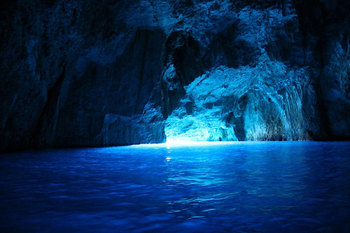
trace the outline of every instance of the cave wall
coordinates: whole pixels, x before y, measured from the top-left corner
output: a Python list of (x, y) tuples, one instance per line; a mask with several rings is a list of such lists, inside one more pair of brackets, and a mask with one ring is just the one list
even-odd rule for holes
[(0, 148), (6, 149), (28, 148), (33, 147), (123, 145), (135, 143), (147, 143), (155, 141), (164, 141), (163, 118), (160, 107), (160, 84), (159, 79), (162, 67), (162, 51), (166, 38), (165, 33), (157, 27), (135, 26), (126, 23), (123, 15), (117, 14), (124, 7), (128, 7), (128, 2), (94, 1), (15, 1), (2, 8), (1, 29), (2, 38), (1, 49), (1, 85), (3, 89), (1, 96), (1, 113)]
[(0, 106), (0, 150), (6, 150), (39, 147), (124, 145), (138, 143), (163, 142), (168, 137), (195, 137), (199, 140), (271, 140), (348, 139), (350, 135), (350, 47), (349, 2), (345, 0), (327, 1), (271, 0), (267, 1), (167, 0), (142, 0), (132, 1), (120, 0), (84, 1), (62, 0), (5, 1), (0, 2), (0, 84), (2, 88)]

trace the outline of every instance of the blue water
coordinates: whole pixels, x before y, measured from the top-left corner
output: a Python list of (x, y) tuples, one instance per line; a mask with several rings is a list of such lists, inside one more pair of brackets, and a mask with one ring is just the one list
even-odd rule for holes
[(152, 146), (136, 146), (111, 148), (56, 150), (0, 155), (0, 232), (294, 232), (350, 232), (350, 142), (269, 142), (267, 143), (242, 143), (168, 147), (164, 145)]

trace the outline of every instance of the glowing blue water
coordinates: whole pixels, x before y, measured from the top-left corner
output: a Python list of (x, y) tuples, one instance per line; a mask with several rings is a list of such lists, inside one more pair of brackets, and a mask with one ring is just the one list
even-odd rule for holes
[(242, 143), (206, 146), (202, 145), (181, 147), (151, 146), (140, 146), (113, 148), (32, 152), (0, 156), (0, 232), (142, 232), (146, 231), (173, 232), (350, 232), (350, 143), (288, 142), (280, 143)]

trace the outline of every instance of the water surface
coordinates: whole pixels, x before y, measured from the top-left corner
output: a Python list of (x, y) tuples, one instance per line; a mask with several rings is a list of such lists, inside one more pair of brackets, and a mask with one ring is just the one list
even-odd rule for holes
[(350, 232), (350, 142), (259, 142), (185, 146), (169, 146), (165, 145), (117, 147), (110, 148), (55, 150), (0, 155), (0, 232)]

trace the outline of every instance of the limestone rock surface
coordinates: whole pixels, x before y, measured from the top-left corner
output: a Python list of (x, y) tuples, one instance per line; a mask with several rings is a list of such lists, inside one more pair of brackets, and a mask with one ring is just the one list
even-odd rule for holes
[(195, 140), (263, 140), (350, 139), (350, 2), (346, 0), (307, 1), (297, 0), (242, 1), (222, 0), (88, 0), (57, 0), (53, 1), (35, 0), (5, 0), (0, 2), (0, 87), (0, 150), (15, 150), (28, 148), (120, 145), (163, 142), (169, 137), (183, 136)]

